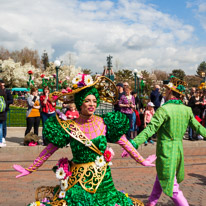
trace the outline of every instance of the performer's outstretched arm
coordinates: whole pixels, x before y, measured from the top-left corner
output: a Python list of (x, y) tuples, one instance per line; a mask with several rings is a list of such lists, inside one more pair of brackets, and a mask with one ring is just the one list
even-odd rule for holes
[(40, 153), (40, 154), (34, 161), (32, 165), (27, 168), (24, 168), (19, 165), (13, 165), (13, 168), (22, 174), (16, 176), (16, 178), (17, 178), (28, 175), (29, 174), (34, 171), (35, 171), (41, 166), (42, 166), (45, 161), (57, 150), (58, 150), (58, 147), (57, 147), (51, 143)]
[(125, 135), (124, 135), (116, 142), (124, 148), (133, 159), (139, 163), (144, 166), (154, 166), (156, 165), (151, 163), (156, 160), (156, 155), (152, 155), (150, 156), (146, 159), (143, 158), (139, 153), (127, 139)]

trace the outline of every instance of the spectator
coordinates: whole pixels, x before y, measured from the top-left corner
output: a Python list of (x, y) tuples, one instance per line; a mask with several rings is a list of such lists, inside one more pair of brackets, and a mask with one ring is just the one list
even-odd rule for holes
[(195, 95), (196, 89), (197, 88), (193, 87), (190, 89), (190, 93), (188, 94), (186, 94), (187, 104), (186, 105), (190, 104), (189, 103), (190, 98)]
[[(188, 106), (192, 108), (192, 113), (193, 111), (194, 116), (198, 116), (200, 118), (202, 113), (203, 105), (202, 107), (203, 101), (203, 100), (200, 96), (200, 91), (198, 90), (196, 90), (195, 95), (191, 97), (189, 101)], [(189, 140), (193, 141), (194, 140), (193, 135), (193, 130), (190, 126), (189, 129)]]
[(70, 103), (68, 106), (69, 109), (67, 110), (66, 115), (68, 119), (75, 119), (79, 118), (79, 112), (77, 110), (75, 103)]
[[(45, 87), (44, 87), (43, 91), (43, 95), (40, 96), (40, 100), (42, 109), (41, 115), (42, 119), (43, 130), (44, 129), (44, 125), (46, 120), (51, 117), (54, 116), (55, 116), (55, 108), (56, 104), (55, 102), (51, 102), (49, 99), (49, 92), (50, 94), (49, 87), (47, 86)], [(46, 147), (47, 143), (42, 133), (43, 145), (45, 145)]]
[[(7, 112), (9, 111), (9, 105), (12, 104), (13, 104), (13, 96), (11, 94), (10, 90), (6, 89), (5, 88), (5, 84), (3, 80), (0, 80), (0, 90), (1, 88), (4, 92), (5, 91), (7, 98), (7, 102), (6, 117), (7, 120)], [(6, 120), (4, 121), (3, 122), (3, 135), (2, 142), (5, 143), (6, 143), (7, 127), (7, 125)]]
[(118, 99), (115, 105), (114, 104), (114, 108), (115, 112), (122, 110), (121, 109), (119, 106), (119, 101), (122, 95), (126, 94), (125, 93), (123, 88), (124, 88), (122, 83), (118, 83), (116, 86), (118, 91)]
[(6, 121), (6, 117), (7, 103), (7, 98), (5, 90), (4, 90), (0, 88), (0, 147), (5, 147), (6, 145), (6, 144), (2, 142), (3, 134), (3, 122)]
[(151, 92), (150, 97), (151, 102), (155, 105), (154, 108), (155, 111), (160, 107), (162, 96), (160, 93), (160, 86), (159, 85), (155, 85), (154, 90)]
[[(155, 113), (154, 108), (155, 105), (151, 102), (150, 101), (147, 105), (144, 115), (144, 127), (145, 129), (147, 125), (148, 125), (152, 118)], [(148, 140), (148, 141), (146, 140), (144, 144), (145, 144), (145, 147), (148, 143), (148, 142), (152, 144), (154, 144), (153, 139), (152, 141), (151, 136)]]
[(130, 128), (127, 133), (126, 135), (128, 140), (131, 139), (131, 134), (130, 130), (132, 127), (132, 117), (135, 107), (135, 102), (134, 95), (133, 97), (130, 93), (131, 91), (131, 87), (129, 86), (125, 86), (125, 95), (122, 95), (119, 101), (119, 105), (121, 108), (121, 112), (127, 115), (128, 119), (129, 117)]
[(125, 87), (130, 85), (129, 84), (128, 82), (124, 82), (123, 85), (124, 90), (125, 92)]
[(64, 101), (62, 104), (62, 113), (65, 114), (66, 114), (66, 113), (68, 110), (68, 106)]
[(28, 108), (26, 114), (26, 119), (27, 125), (25, 133), (25, 137), (29, 132), (30, 134), (32, 127), (34, 127), (34, 133), (37, 137), (38, 135), (39, 128), (40, 122), (40, 102), (38, 94), (38, 89), (36, 88), (32, 88), (30, 93), (32, 94), (27, 98), (27, 100)]

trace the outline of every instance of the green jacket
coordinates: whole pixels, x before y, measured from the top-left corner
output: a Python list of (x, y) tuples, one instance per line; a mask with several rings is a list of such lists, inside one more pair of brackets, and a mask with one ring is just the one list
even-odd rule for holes
[(191, 108), (186, 106), (182, 104), (169, 103), (160, 107), (156, 112), (153, 117), (151, 121), (147, 126), (133, 141), (138, 145), (143, 143), (150, 137), (157, 132), (157, 139), (156, 156), (157, 154), (156, 166), (157, 174), (162, 188), (164, 193), (172, 198), (173, 192), (173, 188), (175, 173), (179, 184), (184, 178), (184, 157), (182, 141), (184, 135), (188, 126), (192, 127), (197, 133), (202, 135), (202, 136), (206, 137), (206, 129), (195, 119), (193, 114)]

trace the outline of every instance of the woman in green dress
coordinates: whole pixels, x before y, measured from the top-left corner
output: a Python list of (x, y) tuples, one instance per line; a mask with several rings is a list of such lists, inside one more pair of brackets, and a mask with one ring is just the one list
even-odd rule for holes
[[(65, 158), (60, 159), (58, 163), (53, 169), (60, 184), (54, 188), (48, 187), (43, 187), (38, 190), (36, 201), (28, 205), (30, 206), (57, 205), (57, 206), (64, 205), (82, 206), (85, 205), (97, 206), (99, 205), (118, 206), (144, 205), (141, 201), (127, 196), (123, 193), (117, 190), (114, 185), (111, 174), (110, 166), (114, 153), (112, 149), (106, 143), (118, 143), (126, 150), (134, 160), (145, 166), (155, 166), (151, 163), (156, 159), (155, 155), (149, 156), (146, 160), (141, 156), (130, 142), (126, 138), (125, 134), (129, 127), (129, 121), (125, 114), (118, 112), (111, 112), (101, 117), (94, 114), (101, 99), (111, 103), (115, 103), (117, 95), (117, 91), (115, 85), (107, 77), (99, 77), (94, 83), (90, 75), (78, 74), (73, 80), (73, 90), (68, 90), (68, 93), (55, 92), (50, 95), (50, 99), (54, 101), (75, 102), (77, 108), (80, 112), (80, 117), (75, 120), (66, 120), (63, 114), (57, 111), (57, 116), (49, 119), (45, 122), (44, 134), (49, 144), (41, 153), (31, 166), (25, 169), (18, 165), (14, 165), (14, 169), (22, 173), (16, 178), (27, 175), (35, 171), (59, 148), (63, 147), (70, 143), (73, 156), (72, 161)], [(48, 195), (43, 199), (39, 197), (41, 192), (51, 188), (53, 196), (49, 198)]]

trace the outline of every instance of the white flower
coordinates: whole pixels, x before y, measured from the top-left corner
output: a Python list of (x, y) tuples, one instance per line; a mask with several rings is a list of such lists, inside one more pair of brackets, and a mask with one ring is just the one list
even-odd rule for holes
[(85, 145), (85, 146), (90, 147), (92, 145), (92, 141), (88, 140), (86, 140)]
[(61, 180), (61, 184), (60, 187), (61, 185), (61, 190), (65, 191), (67, 189), (68, 185), (68, 179), (64, 179), (66, 180)]
[(64, 179), (64, 178), (66, 174), (61, 166), (56, 172), (56, 175), (57, 179)]
[(37, 206), (36, 202), (34, 202), (29, 205), (31, 206)]
[(77, 75), (76, 76), (72, 81), (73, 84), (78, 84), (78, 82), (82, 81), (82, 75), (79, 74)]
[(174, 86), (172, 82), (171, 82), (166, 85), (171, 88)]
[(87, 85), (89, 85), (93, 84), (93, 80), (91, 76), (90, 75), (86, 75), (84, 78), (84, 83)]
[(59, 198), (64, 198), (66, 193), (65, 191), (60, 191), (59, 196)]
[(95, 165), (96, 163), (97, 168), (99, 168), (103, 167), (106, 163), (103, 156), (101, 156), (99, 157), (98, 155), (95, 161)]
[(110, 161), (108, 164), (110, 166), (114, 164)]

